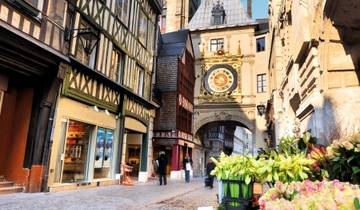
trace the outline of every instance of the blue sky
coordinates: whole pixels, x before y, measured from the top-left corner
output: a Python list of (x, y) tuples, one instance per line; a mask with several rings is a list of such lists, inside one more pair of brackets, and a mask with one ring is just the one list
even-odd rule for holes
[[(268, 16), (268, 0), (252, 0), (253, 3), (252, 8), (253, 15), (253, 19), (263, 18), (267, 18)], [(246, 6), (247, 0), (241, 0), (241, 1), (244, 5), (246, 10)]]
[(268, 16), (268, 0), (253, 0), (253, 9), (252, 7), (253, 17), (254, 19), (263, 18), (269, 17)]

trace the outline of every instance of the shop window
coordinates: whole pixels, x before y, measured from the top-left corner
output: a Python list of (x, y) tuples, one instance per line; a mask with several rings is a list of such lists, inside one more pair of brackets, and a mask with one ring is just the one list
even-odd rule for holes
[(115, 7), (115, 12), (121, 21), (127, 26), (129, 21), (129, 9), (130, 3), (129, 5), (129, 0), (116, 0)]
[(64, 27), (65, 23), (65, 19), (66, 15), (65, 16), (67, 5), (67, 4), (65, 0), (51, 0), (49, 1), (48, 12), (48, 18), (50, 19), (60, 26)]
[(68, 183), (84, 181), (86, 177), (87, 173), (88, 156), (89, 144), (91, 138), (91, 134), (94, 126), (77, 121), (69, 120), (68, 125), (66, 136), (66, 142), (64, 154), (64, 160), (62, 172), (62, 179), (61, 179), (63, 183)]
[(257, 77), (257, 92), (260, 93), (266, 92), (266, 74), (258, 74)]
[(263, 37), (261, 38), (256, 39), (257, 52), (265, 51), (265, 38)]
[(112, 55), (111, 58), (110, 75), (109, 75), (112, 80), (116, 82), (121, 84), (122, 79), (124, 71), (125, 58), (125, 54), (116, 49), (113, 49)]
[(110, 129), (107, 129), (99, 127), (97, 131), (97, 136), (95, 152), (94, 171), (94, 178), (107, 178), (110, 176), (111, 160), (112, 162), (113, 147), (114, 131)]
[(220, 50), (223, 50), (224, 46), (224, 39), (222, 38), (218, 38), (216, 39), (211, 39), (210, 42), (210, 51), (212, 52), (216, 52)]
[(140, 9), (139, 16), (138, 33), (138, 37), (140, 42), (145, 46), (146, 46), (147, 29), (147, 18), (143, 11), (141, 10)]
[(95, 64), (97, 48), (97, 43), (98, 39), (97, 38), (99, 34), (88, 22), (83, 19), (82, 18), (80, 25), (80, 29), (88, 31), (85, 35), (77, 36), (77, 40), (75, 56), (79, 61), (85, 65), (90, 66), (88, 67), (93, 68)]

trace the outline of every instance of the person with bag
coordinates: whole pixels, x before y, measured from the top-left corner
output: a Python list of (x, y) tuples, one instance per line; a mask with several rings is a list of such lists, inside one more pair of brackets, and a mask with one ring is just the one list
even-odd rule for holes
[(190, 172), (192, 169), (192, 165), (193, 161), (192, 160), (189, 156), (188, 154), (187, 154), (183, 161), (183, 167), (185, 171), (185, 180), (188, 184), (190, 181)]
[(167, 184), (166, 179), (166, 173), (167, 159), (165, 155), (165, 153), (166, 152), (162, 151), (158, 154), (160, 154), (158, 159), (156, 161), (158, 165), (158, 168), (159, 180), (161, 186), (163, 182), (165, 186)]
[(211, 175), (211, 171), (214, 170), (215, 166), (215, 165), (211, 159), (209, 159), (206, 167), (206, 172), (207, 176), (205, 180), (205, 186), (210, 186), (208, 187), (213, 188), (214, 177), (215, 176)]

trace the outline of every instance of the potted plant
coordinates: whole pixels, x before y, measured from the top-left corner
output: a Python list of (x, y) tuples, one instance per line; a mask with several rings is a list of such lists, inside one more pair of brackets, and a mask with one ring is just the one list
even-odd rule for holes
[(216, 175), (218, 179), (222, 181), (223, 187), (223, 200), (222, 202), (226, 209), (246, 209), (253, 195), (253, 183), (257, 176), (258, 165), (258, 161), (254, 157), (248, 156), (239, 156), (241, 155), (228, 156), (223, 153), (220, 156), (219, 161), (212, 157), (212, 160), (216, 166), (214, 170), (212, 171), (212, 175)]

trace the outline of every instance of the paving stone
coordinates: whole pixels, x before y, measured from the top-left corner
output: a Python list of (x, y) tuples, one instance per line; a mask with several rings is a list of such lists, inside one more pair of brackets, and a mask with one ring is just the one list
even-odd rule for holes
[(139, 183), (132, 186), (126, 186), (118, 185), (78, 190), (61, 192), (37, 193), (19, 193), (8, 195), (4, 195), (0, 196), (0, 209), (9, 210), (70, 210), (127, 210), (146, 209), (153, 210), (158, 209), (165, 210), (196, 209), (199, 207), (212, 206), (216, 209), (217, 205), (216, 198), (217, 188), (216, 184), (214, 189), (205, 188), (203, 179), (197, 179), (187, 183), (180, 181), (169, 181), (166, 186), (161, 186), (155, 181), (151, 181), (147, 183)]

